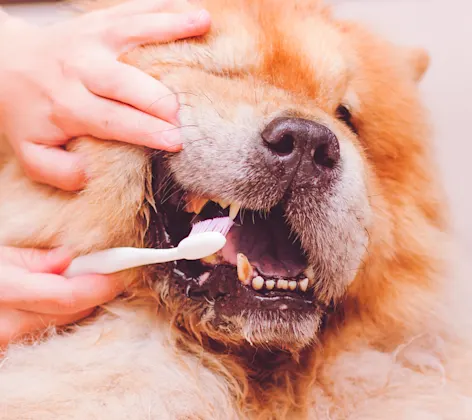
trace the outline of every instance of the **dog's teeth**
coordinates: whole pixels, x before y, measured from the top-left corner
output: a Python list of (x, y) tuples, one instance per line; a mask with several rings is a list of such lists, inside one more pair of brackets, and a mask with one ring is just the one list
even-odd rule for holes
[(257, 290), (261, 290), (264, 286), (264, 279), (260, 276), (256, 276), (252, 281), (252, 285), (253, 289)]
[(233, 221), (237, 216), (241, 207), (241, 205), (237, 203), (231, 203), (229, 212), (229, 216)]
[(275, 281), (273, 280), (267, 280), (265, 283), (265, 285), (268, 291), (269, 290), (270, 290), (274, 289), (275, 285)]
[(308, 267), (304, 272), (305, 276), (307, 277), (309, 281), (309, 285), (313, 285), (314, 283), (315, 274), (314, 271), (313, 267)]
[(214, 265), (218, 264), (219, 260), (219, 258), (217, 254), (213, 254), (209, 256), (202, 259), (200, 260), (203, 262), (210, 265)]
[(295, 281), (290, 281), (288, 284), (288, 288), (292, 291), (294, 291), (295, 290), (297, 286), (297, 282)]
[(299, 281), (299, 287), (302, 292), (306, 292), (308, 287), (309, 279), (307, 278), (302, 279), (304, 280)]
[(221, 208), (222, 206), (222, 209), (226, 209), (231, 203), (231, 202), (223, 200), (219, 200), (215, 201), (215, 202), (220, 205)]
[(202, 211), (203, 207), (207, 204), (209, 200), (205, 198), (196, 196), (189, 196), (187, 204), (185, 208), (186, 212), (198, 214)]
[(278, 280), (276, 285), (278, 289), (288, 290), (288, 281), (286, 280)]
[(253, 276), (253, 269), (247, 258), (244, 254), (238, 252), (237, 257), (237, 270), (238, 278), (243, 284), (248, 285), (251, 283), (251, 280)]

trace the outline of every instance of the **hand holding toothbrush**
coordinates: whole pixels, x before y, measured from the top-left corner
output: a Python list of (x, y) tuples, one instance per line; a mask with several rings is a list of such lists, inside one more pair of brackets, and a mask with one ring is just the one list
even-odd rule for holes
[(64, 325), (77, 321), (89, 315), (95, 307), (110, 301), (122, 291), (124, 286), (118, 278), (108, 274), (144, 265), (169, 262), (181, 259), (194, 260), (203, 258), (218, 252), (227, 243), (225, 238), (234, 222), (228, 217), (208, 220), (195, 224), (189, 236), (181, 241), (177, 247), (168, 249), (114, 248), (82, 256), (72, 259), (72, 253), (64, 249), (58, 249), (49, 251), (8, 247), (0, 247), (0, 349), (14, 339), (19, 339), (27, 333), (45, 329), (49, 324)]
[(66, 278), (60, 274), (70, 265), (73, 257), (72, 253), (64, 249), (57, 249), (49, 251), (8, 247), (0, 247), (0, 349), (14, 339), (20, 339), (26, 334), (45, 329), (50, 325), (66, 325), (82, 319), (91, 313), (95, 307), (111, 300), (123, 290), (123, 286), (116, 276), (111, 276), (92, 274)]

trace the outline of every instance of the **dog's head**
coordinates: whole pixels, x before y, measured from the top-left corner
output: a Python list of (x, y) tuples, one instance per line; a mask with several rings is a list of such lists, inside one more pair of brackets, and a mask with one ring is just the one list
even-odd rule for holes
[[(212, 12), (214, 24), (211, 33), (205, 38), (136, 50), (126, 60), (145, 69), (173, 89), (181, 103), (180, 117), (184, 150), (175, 154), (156, 154), (153, 159), (153, 190), (157, 205), (148, 234), (154, 246), (175, 246), (190, 233), (193, 222), (230, 216), (235, 220), (222, 252), (200, 261), (181, 261), (173, 265), (171, 275), (155, 284), (178, 313), (196, 317), (209, 333), (224, 340), (246, 340), (255, 345), (298, 348), (315, 340), (325, 315), (363, 287), (374, 289), (378, 279), (368, 275), (371, 265), (384, 265), (383, 258), (400, 258), (397, 249), (409, 224), (404, 218), (412, 217), (410, 210), (420, 213), (421, 223), (439, 220), (425, 170), (425, 127), (415, 88), (427, 65), (425, 53), (402, 50), (376, 38), (352, 24), (336, 22), (318, 2), (297, 2), (289, 5), (275, 1), (202, 2)], [(391, 256), (369, 257), (379, 245)]]
[[(58, 241), (57, 231), (70, 232), (61, 242), (76, 242), (84, 251), (99, 247), (138, 244), (137, 236), (147, 237), (147, 246), (163, 247), (176, 246), (190, 231), (196, 221), (228, 216), (236, 218), (222, 252), (200, 261), (181, 261), (149, 270), (157, 292), (182, 322), (221, 341), (298, 350), (316, 339), (327, 315), (332, 311), (353, 317), (363, 314), (385, 326), (414, 317), (412, 310), (421, 311), (421, 299), (416, 293), (430, 278), (428, 270), (434, 270), (431, 258), (434, 233), (444, 228), (428, 147), (428, 130), (418, 98), (417, 85), (428, 65), (425, 53), (393, 46), (352, 23), (336, 21), (318, 1), (234, 0), (207, 0), (189, 5), (173, 2), (173, 8), (207, 7), (213, 16), (213, 28), (205, 37), (157, 46), (147, 46), (128, 53), (123, 59), (161, 80), (179, 96), (183, 151), (176, 153), (145, 152), (130, 146), (105, 143), (90, 158), (93, 170), (88, 191), (70, 201), (72, 206), (81, 206), (82, 217), (74, 218), (72, 209), (64, 207), (62, 194), (54, 206), (51, 197), (44, 201), (44, 223), (31, 217), (32, 228), (26, 227), (24, 218), (15, 225), (12, 212), (3, 214), (5, 223), (31, 235), (36, 226), (48, 226), (36, 234), (49, 244)], [(52, 211), (64, 225), (52, 227), (49, 215)], [(152, 183), (152, 200), (146, 192)]]

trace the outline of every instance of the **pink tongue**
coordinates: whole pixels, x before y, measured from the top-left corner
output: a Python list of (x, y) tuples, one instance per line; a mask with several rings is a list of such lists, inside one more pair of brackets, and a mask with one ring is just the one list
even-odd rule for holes
[(303, 272), (307, 266), (307, 262), (300, 247), (286, 225), (282, 218), (272, 217), (265, 219), (256, 216), (253, 224), (252, 217), (248, 216), (244, 224), (237, 224), (232, 228), (227, 236), (227, 242), (222, 251), (223, 258), (230, 264), (236, 265), (236, 260), (237, 253), (241, 253), (245, 254), (252, 266), (256, 268), (260, 274), (267, 276), (290, 278), (295, 277)]

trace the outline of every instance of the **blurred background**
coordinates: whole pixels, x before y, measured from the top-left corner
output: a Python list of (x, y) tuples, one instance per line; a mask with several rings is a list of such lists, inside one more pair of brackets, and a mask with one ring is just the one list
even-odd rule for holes
[[(363, 21), (378, 32), (403, 45), (421, 46), (427, 49), (432, 59), (431, 66), (422, 83), (422, 91), (425, 102), (430, 110), (435, 132), (434, 140), (441, 173), (450, 201), (453, 218), (454, 228), (468, 256), (472, 256), (472, 138), (470, 126), (472, 122), (472, 108), (469, 101), (472, 101), (472, 49), (469, 44), (472, 40), (472, 26), (470, 22), (472, 15), (472, 0), (370, 0), (324, 0), (332, 3), (336, 14), (341, 17), (353, 18)], [(16, 2), (4, 5), (7, 12), (41, 24), (46, 24), (67, 17), (71, 12), (60, 2), (40, 3), (42, 2), (26, 3)]]
[(468, 256), (472, 256), (472, 114), (471, 102), (472, 98), (472, 26), (469, 21), (472, 16), (472, 0), (331, 0), (338, 16), (353, 18), (363, 21), (379, 33), (400, 44), (423, 47), (430, 53), (431, 65), (421, 84), (422, 93), (425, 103), (429, 108), (434, 129), (434, 138), (438, 162), (445, 187), (448, 194), (453, 216), (454, 229)]

